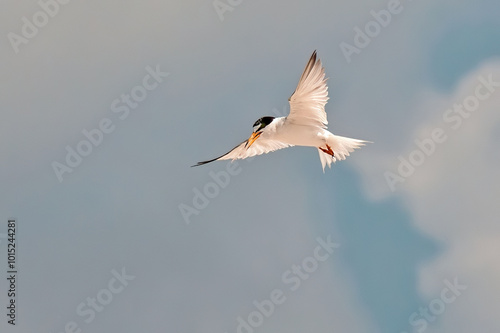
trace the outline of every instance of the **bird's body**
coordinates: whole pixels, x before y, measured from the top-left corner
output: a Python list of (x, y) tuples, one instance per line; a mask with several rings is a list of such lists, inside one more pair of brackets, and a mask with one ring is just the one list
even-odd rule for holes
[(255, 122), (253, 132), (249, 139), (243, 142), (224, 155), (208, 161), (199, 162), (196, 166), (205, 164), (216, 160), (241, 159), (293, 146), (310, 146), (318, 149), (323, 169), (338, 160), (343, 160), (355, 149), (363, 145), (366, 141), (337, 136), (326, 129), (328, 122), (324, 108), (328, 99), (328, 90), (326, 82), (324, 69), (321, 65), (321, 61), (316, 59), (316, 50), (306, 66), (295, 91), (289, 99), (290, 105), (290, 114), (285, 117), (262, 117)]
[(323, 130), (310, 126), (306, 126), (288, 123), (286, 117), (278, 117), (271, 124), (266, 127), (267, 130), (261, 135), (262, 138), (273, 139), (292, 145), (303, 146), (319, 146), (324, 135)]

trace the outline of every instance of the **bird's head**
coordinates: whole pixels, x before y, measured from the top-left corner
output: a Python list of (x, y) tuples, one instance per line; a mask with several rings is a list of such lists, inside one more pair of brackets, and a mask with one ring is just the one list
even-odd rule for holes
[(266, 126), (270, 124), (275, 118), (276, 117), (268, 116), (267, 116), (259, 118), (254, 124), (253, 127), (253, 132), (247, 142), (247, 148), (249, 148), (262, 133)]

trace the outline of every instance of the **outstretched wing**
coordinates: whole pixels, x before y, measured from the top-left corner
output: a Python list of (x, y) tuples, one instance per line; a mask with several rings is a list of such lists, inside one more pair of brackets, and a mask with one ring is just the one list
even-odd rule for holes
[(284, 148), (293, 146), (276, 140), (267, 139), (260, 137), (248, 148), (248, 140), (246, 140), (237, 146), (227, 153), (219, 157), (210, 160), (199, 162), (192, 167), (203, 165), (214, 161), (221, 160), (227, 160), (244, 159), (250, 157), (267, 153)]
[(326, 82), (324, 69), (320, 61), (317, 57), (316, 51), (314, 51), (302, 74), (297, 87), (295, 91), (289, 99), (290, 107), (290, 113), (286, 118), (289, 122), (302, 125), (311, 125), (325, 128), (328, 123), (327, 119), (327, 115), (324, 108), (328, 100), (328, 88)]

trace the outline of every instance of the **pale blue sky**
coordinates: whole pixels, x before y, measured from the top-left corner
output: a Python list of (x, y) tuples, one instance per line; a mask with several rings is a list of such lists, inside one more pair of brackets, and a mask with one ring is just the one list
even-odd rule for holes
[[(500, 82), (500, 5), (495, 1), (401, 1), (401, 11), (348, 63), (339, 46), (342, 42), (354, 45), (354, 29), (374, 20), (370, 12), (388, 9), (389, 0), (353, 4), (347, 1), (272, 2), (244, 0), (220, 19), (211, 1), (172, 2), (142, 1), (71, 2), (62, 6), (16, 53), (7, 34), (22, 34), (23, 16), (30, 20), (42, 10), (38, 2), (5, 1), (0, 23), (2, 33), (0, 150), (3, 156), (1, 166), (0, 221), (14, 216), (18, 221), (19, 272), (18, 323), (15, 328), (0, 319), (1, 332), (61, 332), (73, 321), (84, 332), (237, 332), (238, 317), (246, 317), (256, 309), (252, 302), (269, 299), (272, 290), (281, 289), (286, 299), (254, 332), (443, 332), (500, 331), (500, 325), (493, 319), (500, 306), (498, 253), (500, 234), (496, 221), (499, 211), (493, 198), (498, 198), (498, 140), (500, 91), (496, 91), (454, 132), (442, 119), (444, 111), (474, 93), (480, 75)], [(329, 102), (326, 108), (332, 133), (374, 141), (323, 174), (316, 149), (295, 147), (239, 163), (229, 181), (187, 225), (179, 210), (181, 204), (192, 206), (195, 193), (214, 181), (209, 173), (227, 170), (227, 161), (192, 169), (190, 165), (222, 154), (247, 137), (256, 118), (288, 110), (287, 102), (312, 51), (316, 49), (329, 77)], [(415, 139), (425, 139), (435, 127), (443, 127), (448, 138), (404, 183), (398, 183), (392, 192), (384, 177), (385, 171), (397, 172), (399, 155), (406, 157), (415, 149)], [(115, 127), (60, 183), (52, 167), (54, 161), (64, 164), (68, 148), (75, 150), (85, 137), (82, 131), (96, 129), (105, 118)], [(340, 245), (294, 292), (282, 279), (284, 273), (313, 255), (318, 239), (329, 237)], [(447, 280), (456, 278), (468, 288), (433, 321), (412, 326), (409, 317), (439, 298)], [(88, 324), (77, 308), (82, 302), (107, 292), (114, 271), (123, 270), (134, 277)], [(148, 94), (135, 106), (127, 106), (121, 94)], [(0, 237), (0, 265), (5, 272), (6, 242)], [(0, 282), (2, 309), (7, 302), (6, 281)], [(127, 117), (111, 106), (115, 100), (130, 111)], [(151, 68), (166, 74), (156, 82), (151, 76)], [(0, 223), (0, 234), (7, 232), (5, 222)]]

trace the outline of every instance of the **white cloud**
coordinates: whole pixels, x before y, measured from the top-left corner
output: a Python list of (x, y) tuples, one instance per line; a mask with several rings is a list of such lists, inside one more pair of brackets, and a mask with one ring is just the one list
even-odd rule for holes
[[(435, 152), (426, 158), (425, 162), (397, 188), (398, 194), (402, 194), (418, 228), (444, 245), (443, 252), (434, 260), (420, 267), (419, 274), (419, 288), (424, 299), (432, 299), (439, 296), (443, 280), (456, 278), (469, 287), (457, 301), (449, 305), (436, 323), (429, 326), (428, 331), (469, 332), (479, 327), (486, 332), (500, 331), (500, 322), (493, 320), (500, 305), (500, 267), (497, 262), (500, 251), (500, 227), (498, 223), (500, 188), (497, 183), (500, 178), (498, 147), (498, 131), (500, 127), (500, 86), (487, 99), (481, 102), (477, 110), (473, 112), (455, 129), (443, 120), (443, 114), (447, 109), (473, 95), (480, 76), (485, 77), (492, 75), (494, 82), (500, 82), (500, 61), (486, 63), (463, 78), (452, 95), (439, 97), (435, 96), (422, 103), (426, 109), (418, 112), (429, 115), (427, 120), (415, 128), (415, 138), (423, 138), (435, 128), (439, 127), (443, 129), (448, 138), (444, 143), (438, 145)], [(409, 151), (401, 153), (406, 156)]]

